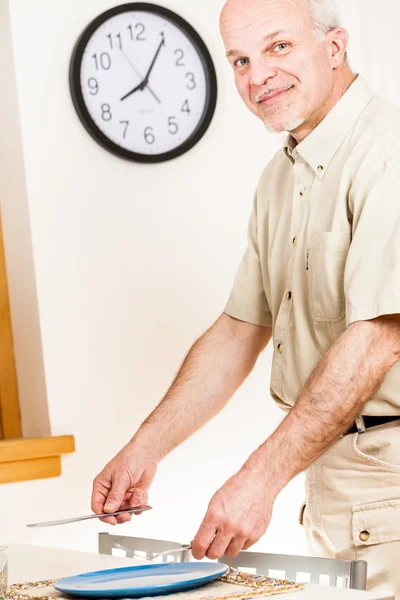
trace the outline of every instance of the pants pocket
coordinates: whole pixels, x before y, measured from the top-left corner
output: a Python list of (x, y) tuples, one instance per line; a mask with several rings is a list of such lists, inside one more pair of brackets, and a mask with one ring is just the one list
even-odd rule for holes
[(392, 499), (355, 506), (352, 509), (352, 527), (353, 541), (356, 546), (367, 546), (400, 540), (400, 498)]
[(389, 471), (400, 474), (400, 428), (398, 422), (396, 421), (380, 427), (373, 428), (361, 434), (354, 434), (352, 441), (352, 449), (356, 456), (364, 462), (370, 465), (381, 469), (385, 471)]

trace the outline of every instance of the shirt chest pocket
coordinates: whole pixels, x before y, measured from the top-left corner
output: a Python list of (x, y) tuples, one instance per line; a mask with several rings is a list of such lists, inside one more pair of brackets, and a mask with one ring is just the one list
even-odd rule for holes
[(307, 268), (309, 279), (310, 308), (313, 319), (319, 322), (334, 323), (340, 322), (345, 316), (344, 276), (346, 261), (350, 243), (350, 237), (348, 233), (326, 232), (320, 232), (313, 235), (307, 254)]

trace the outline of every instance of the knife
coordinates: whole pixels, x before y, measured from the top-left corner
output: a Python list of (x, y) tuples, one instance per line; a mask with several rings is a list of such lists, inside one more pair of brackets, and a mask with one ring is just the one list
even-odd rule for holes
[(35, 523), (25, 525), (28, 527), (47, 527), (87, 520), (97, 518), (102, 518), (121, 515), (125, 513), (130, 514), (148, 511), (152, 509), (152, 506), (140, 506), (129, 509), (122, 510), (112, 513), (94, 514), (83, 516), (53, 521)]

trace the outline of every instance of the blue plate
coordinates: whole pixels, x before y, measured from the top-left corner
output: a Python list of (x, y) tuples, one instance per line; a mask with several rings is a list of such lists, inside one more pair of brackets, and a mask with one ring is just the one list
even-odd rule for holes
[(61, 592), (76, 596), (103, 598), (134, 598), (174, 593), (194, 589), (205, 585), (223, 575), (229, 570), (228, 566), (220, 563), (202, 562), (182, 562), (180, 563), (154, 564), (126, 567), (87, 573), (62, 579), (54, 584), (55, 589)]

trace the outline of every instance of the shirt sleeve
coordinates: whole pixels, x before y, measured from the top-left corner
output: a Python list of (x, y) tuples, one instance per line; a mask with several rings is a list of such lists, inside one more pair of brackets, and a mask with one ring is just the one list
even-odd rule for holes
[(355, 200), (353, 223), (353, 236), (346, 263), (344, 284), (346, 301), (346, 312), (348, 325), (356, 321), (373, 319), (386, 314), (400, 314), (400, 162), (398, 158), (395, 163), (386, 169), (363, 199)]
[(265, 293), (262, 274), (258, 241), (257, 208), (257, 193), (255, 196), (253, 210), (250, 221), (248, 231), (248, 245), (239, 267), (229, 299), (225, 307), (224, 312), (230, 316), (242, 321), (257, 325), (268, 327), (272, 327), (272, 316), (270, 311)]

